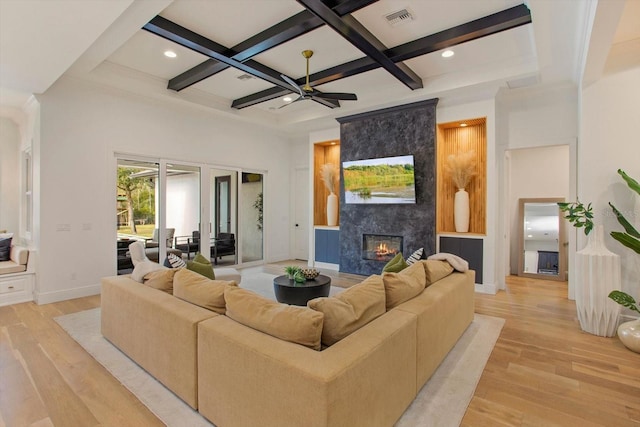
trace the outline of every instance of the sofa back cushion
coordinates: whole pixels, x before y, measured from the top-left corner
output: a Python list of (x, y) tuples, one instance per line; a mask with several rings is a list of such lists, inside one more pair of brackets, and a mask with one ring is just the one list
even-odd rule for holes
[(419, 261), (415, 263), (397, 273), (384, 273), (382, 277), (384, 282), (386, 301), (386, 309), (389, 310), (406, 301), (420, 294), (425, 289), (426, 283), (426, 275), (424, 266)]
[(385, 292), (383, 280), (380, 275), (372, 275), (360, 283), (332, 297), (320, 297), (309, 301), (307, 306), (324, 314), (324, 326), (322, 332), (322, 343), (329, 346), (342, 339), (381, 315), (385, 313)]
[(276, 302), (261, 296), (249, 290), (236, 287), (227, 287), (224, 294), (227, 305), (226, 316), (239, 323), (283, 340), (299, 344), (320, 351), (324, 314), (305, 307), (293, 306)]
[(424, 266), (426, 277), (426, 287), (449, 275), (453, 272), (454, 269), (449, 262), (445, 261), (437, 260), (432, 260), (427, 259), (419, 262)]
[(208, 309), (220, 314), (225, 314), (226, 310), (226, 303), (224, 294), (227, 287), (235, 287), (236, 283), (232, 281), (212, 280), (198, 273), (185, 268), (174, 270), (175, 272), (173, 283), (173, 295), (188, 302)]
[(148, 273), (143, 277), (143, 284), (170, 294), (173, 294), (173, 285), (174, 275), (177, 270), (169, 269), (158, 269), (160, 270), (155, 270)]

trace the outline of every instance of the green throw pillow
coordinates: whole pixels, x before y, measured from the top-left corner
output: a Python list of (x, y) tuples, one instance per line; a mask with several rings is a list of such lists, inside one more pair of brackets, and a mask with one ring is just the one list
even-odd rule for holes
[(198, 253), (192, 261), (187, 261), (186, 269), (193, 271), (202, 275), (212, 280), (215, 280), (215, 276), (211, 262), (202, 255)]
[(394, 272), (396, 273), (401, 271), (407, 267), (408, 265), (404, 259), (402, 253), (398, 253), (395, 257), (388, 262), (383, 268), (383, 272)]

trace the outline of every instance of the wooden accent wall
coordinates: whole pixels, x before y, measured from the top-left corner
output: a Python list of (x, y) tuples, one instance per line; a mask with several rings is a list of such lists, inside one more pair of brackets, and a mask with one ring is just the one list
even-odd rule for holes
[[(444, 165), (448, 156), (474, 150), (476, 155), (476, 175), (472, 178), (466, 191), (468, 191), (470, 200), (470, 220), (469, 233), (480, 234), (486, 234), (486, 202), (487, 196), (486, 173), (487, 168), (486, 159), (486, 118), (480, 118), (441, 124), (437, 126), (437, 233), (455, 232), (454, 217), (454, 196), (457, 189), (451, 178), (444, 172)], [(467, 127), (460, 127), (460, 123), (466, 123)]]
[[(320, 170), (323, 165), (327, 163), (333, 163), (340, 171), (340, 149), (339, 140), (334, 141), (328, 141), (314, 144), (314, 163), (313, 168), (314, 180), (314, 191), (313, 195), (314, 199), (314, 225), (327, 225), (326, 204), (329, 193), (321, 179)], [(339, 190), (340, 186), (339, 180), (336, 188)], [(340, 219), (338, 215), (338, 226), (340, 223)], [(336, 192), (339, 198), (339, 191)]]

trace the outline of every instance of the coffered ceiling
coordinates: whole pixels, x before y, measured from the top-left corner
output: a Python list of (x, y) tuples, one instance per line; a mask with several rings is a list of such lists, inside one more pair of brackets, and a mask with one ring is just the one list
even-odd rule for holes
[[(502, 87), (577, 81), (580, 56), (578, 44), (588, 10), (584, 2), (532, 0), (525, 5), (518, 0), (124, 0), (73, 2), (58, 0), (0, 0), (0, 65), (0, 102), (6, 103), (14, 93), (42, 92), (63, 73), (158, 98), (183, 102), (238, 118), (275, 127), (311, 129), (341, 116), (438, 96), (443, 103), (489, 96)], [(310, 99), (285, 105), (284, 96), (298, 97), (280, 74), (304, 85), (306, 67), (303, 49), (315, 52), (309, 61), (310, 83), (315, 91), (356, 93), (358, 101), (318, 102)], [(42, 25), (27, 33), (20, 21), (31, 19)], [(446, 59), (440, 54), (448, 48), (456, 54)], [(174, 58), (165, 57), (166, 50), (176, 53)], [(390, 20), (394, 13), (404, 19)], [(49, 49), (54, 45), (61, 56)]]

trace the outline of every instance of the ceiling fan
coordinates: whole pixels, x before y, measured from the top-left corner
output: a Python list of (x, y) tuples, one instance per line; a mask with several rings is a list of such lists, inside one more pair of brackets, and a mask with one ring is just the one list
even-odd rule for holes
[(303, 57), (306, 58), (306, 83), (302, 86), (297, 85), (292, 79), (281, 73), (281, 78), (292, 87), (295, 92), (299, 93), (299, 97), (291, 102), (279, 107), (282, 108), (295, 102), (308, 99), (315, 99), (313, 98), (332, 100), (344, 100), (357, 101), (357, 96), (352, 93), (337, 93), (321, 92), (314, 89), (309, 85), (309, 59), (313, 54), (313, 50), (304, 50), (302, 53)]

